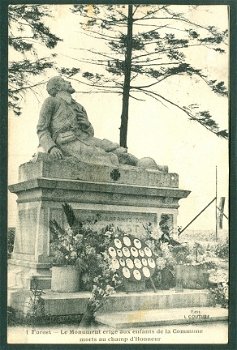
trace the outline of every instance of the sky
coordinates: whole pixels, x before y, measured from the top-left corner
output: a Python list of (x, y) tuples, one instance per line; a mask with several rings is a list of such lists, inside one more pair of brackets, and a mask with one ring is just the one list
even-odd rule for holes
[[(179, 188), (192, 191), (189, 197), (180, 201), (178, 220), (178, 225), (184, 226), (215, 197), (216, 185), (216, 165), (218, 170), (218, 201), (221, 196), (228, 198), (228, 141), (217, 137), (199, 124), (189, 120), (186, 115), (176, 108), (160, 104), (156, 101), (148, 98), (143, 102), (131, 100), (129, 108), (128, 150), (139, 158), (147, 156), (154, 158), (161, 165), (168, 165), (170, 172), (179, 173)], [(32, 155), (36, 152), (38, 143), (36, 132), (36, 127), (41, 106), (47, 95), (44, 84), (37, 91), (37, 97), (30, 93), (26, 94), (23, 104), (23, 114), (18, 118), (9, 111), (9, 184), (17, 183), (17, 173), (19, 165), (30, 160)], [(49, 5), (53, 17), (48, 19), (48, 24), (53, 32), (63, 39), (56, 48), (58, 66), (76, 65), (85, 68), (85, 64), (79, 63), (75, 59), (87, 58), (85, 48), (100, 48), (97, 42), (82, 34), (79, 23), (79, 18), (71, 14), (67, 5)], [(121, 96), (110, 94), (81, 94), (82, 86), (75, 85), (76, 91), (73, 97), (86, 108), (91, 123), (94, 127), (96, 137), (105, 138), (118, 142), (121, 110)], [(172, 81), (160, 84), (159, 88), (163, 95), (169, 96), (177, 102), (188, 104), (199, 102), (204, 105), (206, 110), (210, 110), (222, 128), (228, 128), (228, 98), (218, 97), (203, 83), (181, 76)], [(223, 80), (228, 84), (228, 54), (220, 55), (204, 48), (191, 50), (188, 58), (191, 63), (204, 67), (205, 71), (218, 80)], [(200, 21), (204, 24), (212, 24), (224, 29), (228, 27), (227, 6), (199, 6), (190, 15), (193, 21)], [(203, 213), (190, 227), (190, 229), (206, 229), (215, 230), (215, 204)], [(16, 217), (16, 196), (9, 193), (9, 226), (14, 226)], [(55, 75), (55, 71), (50, 71), (42, 78), (46, 80)], [(44, 55), (44, 49), (39, 46), (38, 53)], [(186, 10), (186, 6), (174, 6), (179, 9)], [(224, 227), (227, 228), (227, 222), (224, 218)], [(224, 212), (228, 213), (227, 206)]]

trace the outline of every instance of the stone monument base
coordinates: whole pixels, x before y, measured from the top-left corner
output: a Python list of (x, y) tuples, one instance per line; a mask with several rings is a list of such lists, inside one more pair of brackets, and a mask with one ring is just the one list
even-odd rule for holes
[(164, 215), (168, 216), (169, 225), (172, 232), (177, 231), (177, 219), (179, 200), (187, 197), (190, 192), (178, 188), (178, 174), (149, 170), (145, 170), (138, 167), (127, 166), (111, 167), (113, 166), (87, 164), (74, 159), (55, 160), (44, 154), (39, 154), (36, 160), (23, 164), (19, 170), (19, 182), (9, 186), (11, 192), (17, 194), (18, 216), (14, 249), (9, 264), (9, 287), (19, 290), (30, 290), (32, 282), (32, 278), (36, 278), (39, 288), (48, 290), (51, 286), (50, 257), (50, 237), (49, 224), (50, 220), (56, 220), (60, 225), (64, 226), (66, 222), (62, 207), (65, 202), (71, 205), (75, 214), (80, 220), (93, 219), (99, 214), (100, 218), (94, 228), (98, 230), (112, 224), (127, 233), (142, 238), (145, 234), (144, 225), (150, 223), (156, 227)]
[[(177, 308), (207, 307), (212, 305), (212, 300), (208, 290), (194, 290), (184, 289), (181, 293), (173, 289), (169, 290), (158, 290), (155, 292), (152, 290), (147, 290), (144, 292), (119, 292), (110, 296), (106, 301), (104, 305), (99, 312), (101, 314), (106, 314), (114, 312), (123, 312), (143, 310), (157, 310)], [(44, 290), (44, 294), (41, 295), (44, 302), (44, 309), (45, 315), (52, 316), (59, 316), (66, 315), (70, 316), (83, 314), (86, 310), (87, 303), (92, 293), (88, 292), (60, 293), (49, 290)], [(29, 300), (31, 292), (26, 290), (22, 291), (15, 289), (11, 289), (9, 296), (9, 302), (14, 309), (26, 314), (29, 308)]]

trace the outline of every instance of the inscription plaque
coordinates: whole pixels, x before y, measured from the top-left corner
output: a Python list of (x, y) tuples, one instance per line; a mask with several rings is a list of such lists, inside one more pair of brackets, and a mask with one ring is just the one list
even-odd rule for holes
[(153, 225), (157, 225), (157, 217), (156, 213), (150, 213), (128, 212), (108, 211), (88, 210), (79, 209), (75, 210), (74, 209), (75, 215), (78, 219), (82, 221), (95, 219), (98, 215), (98, 220), (95, 225), (95, 229), (100, 229), (112, 224), (125, 232), (141, 238), (145, 235), (145, 230), (143, 225), (150, 223)]

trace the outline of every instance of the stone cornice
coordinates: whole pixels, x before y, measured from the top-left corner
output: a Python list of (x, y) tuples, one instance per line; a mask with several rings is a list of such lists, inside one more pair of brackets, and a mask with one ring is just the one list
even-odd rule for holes
[(143, 186), (120, 184), (115, 183), (95, 182), (90, 182), (78, 180), (65, 180), (42, 178), (35, 179), (29, 180), (15, 184), (9, 186), (10, 192), (18, 194), (18, 193), (35, 189), (49, 189), (66, 190), (75, 191), (98, 192), (111, 193), (115, 194), (137, 195), (141, 195), (165, 197), (170, 197), (180, 199), (185, 198), (189, 195), (191, 191), (174, 188), (163, 187)]

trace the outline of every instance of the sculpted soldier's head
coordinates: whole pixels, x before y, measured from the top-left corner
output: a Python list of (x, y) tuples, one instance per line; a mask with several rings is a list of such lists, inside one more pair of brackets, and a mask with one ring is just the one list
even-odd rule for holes
[(56, 96), (57, 93), (61, 91), (69, 92), (70, 94), (76, 91), (74, 89), (71, 85), (71, 83), (65, 80), (61, 77), (59, 76), (55, 76), (48, 81), (46, 88), (48, 93), (52, 96)]

